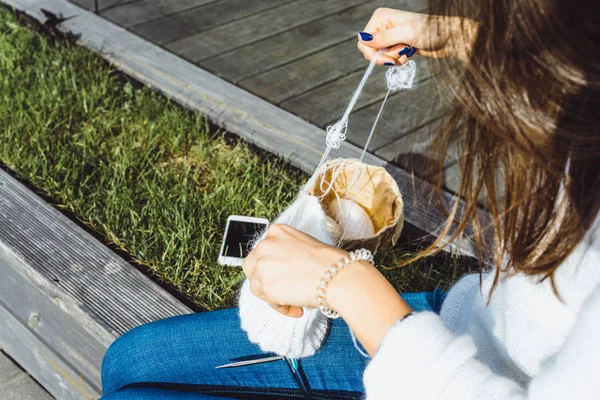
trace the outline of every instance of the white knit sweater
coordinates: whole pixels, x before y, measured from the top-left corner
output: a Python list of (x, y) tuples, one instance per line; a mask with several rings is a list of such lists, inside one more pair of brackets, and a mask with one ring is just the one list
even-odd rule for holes
[(413, 399), (423, 400), (432, 399), (600, 399), (600, 271), (600, 217), (586, 238), (558, 269), (555, 279), (562, 301), (554, 295), (549, 280), (539, 283), (537, 279), (519, 275), (505, 280), (496, 288), (488, 306), (487, 301), (494, 274), (485, 275), (481, 290), (478, 275), (464, 277), (450, 291), (439, 316), (430, 312), (422, 312), (408, 318), (391, 328), (363, 375), (368, 400)]

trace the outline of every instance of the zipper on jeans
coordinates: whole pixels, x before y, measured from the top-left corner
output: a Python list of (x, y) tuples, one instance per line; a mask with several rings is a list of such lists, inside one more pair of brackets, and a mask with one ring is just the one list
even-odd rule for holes
[[(154, 388), (169, 389), (187, 392), (198, 392), (204, 394), (239, 394), (258, 395), (262, 394), (267, 395), (279, 395), (287, 397), (305, 398), (299, 389), (277, 388), (247, 387), (226, 386), (214, 385), (182, 384), (164, 383), (137, 383), (122, 387), (121, 389), (134, 388)], [(351, 400), (362, 399), (363, 395), (358, 393), (355, 395), (338, 393), (326, 391), (320, 389), (317, 391), (309, 390), (310, 398), (316, 400)]]

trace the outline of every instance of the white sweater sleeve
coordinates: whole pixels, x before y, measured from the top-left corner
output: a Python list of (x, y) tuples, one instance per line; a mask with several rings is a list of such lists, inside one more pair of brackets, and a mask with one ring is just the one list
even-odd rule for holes
[(560, 351), (543, 365), (538, 375), (534, 376), (527, 387), (523, 388), (517, 383), (494, 374), (488, 367), (475, 358), (476, 348), (470, 335), (453, 336), (436, 314), (429, 312), (416, 314), (397, 324), (391, 328), (364, 374), (364, 383), (368, 400), (411, 399), (425, 400), (430, 399), (505, 399), (520, 400), (524, 399), (539, 400), (576, 398), (581, 399), (600, 399), (600, 380), (596, 374), (600, 364), (600, 287), (598, 287), (585, 303), (572, 330)]

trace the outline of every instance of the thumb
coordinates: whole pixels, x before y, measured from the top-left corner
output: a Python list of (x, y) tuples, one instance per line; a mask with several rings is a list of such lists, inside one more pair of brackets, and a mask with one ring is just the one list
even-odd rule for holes
[(397, 26), (390, 29), (376, 32), (363, 32), (359, 33), (359, 41), (366, 46), (376, 49), (380, 49), (394, 46), (400, 44), (406, 44), (412, 46), (416, 46), (417, 39), (415, 30), (411, 28), (410, 24), (404, 24)]
[(299, 307), (283, 305), (268, 304), (270, 305), (270, 307), (284, 315), (295, 318), (299, 318), (303, 316), (303, 309)]

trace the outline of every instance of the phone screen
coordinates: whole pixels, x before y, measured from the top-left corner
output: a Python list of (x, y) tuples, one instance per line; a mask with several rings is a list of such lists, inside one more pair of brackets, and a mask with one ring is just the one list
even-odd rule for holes
[(226, 257), (245, 258), (250, 251), (251, 242), (266, 229), (267, 225), (260, 223), (230, 220), (227, 232), (225, 239), (225, 243), (222, 256)]

